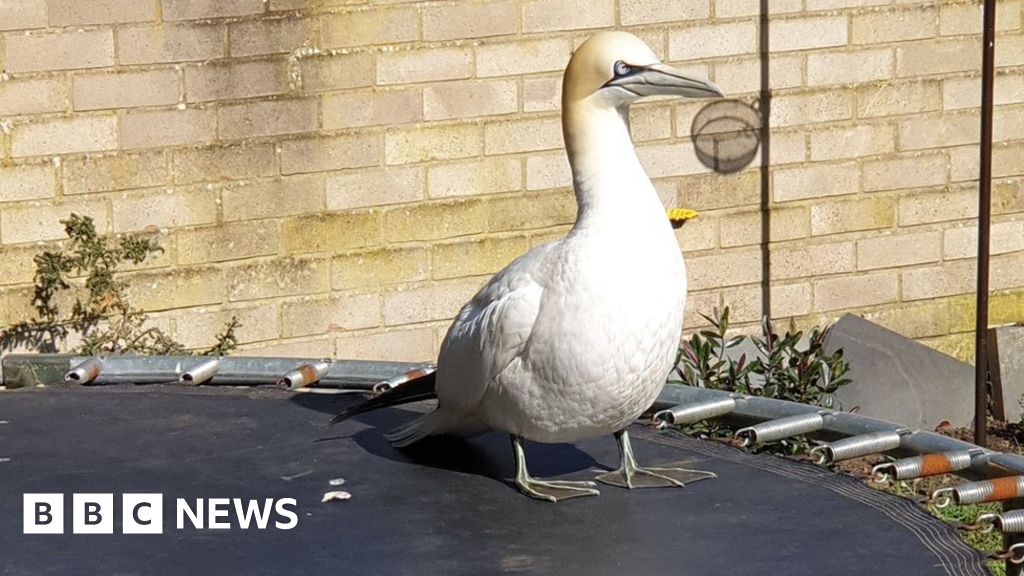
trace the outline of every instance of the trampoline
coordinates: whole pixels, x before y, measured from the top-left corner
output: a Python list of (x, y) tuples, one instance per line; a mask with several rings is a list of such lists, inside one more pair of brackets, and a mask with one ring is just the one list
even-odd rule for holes
[[(719, 477), (676, 490), (624, 490), (603, 486), (601, 496), (553, 504), (529, 500), (511, 487), (512, 463), (507, 436), (493, 433), (470, 441), (437, 438), (400, 452), (388, 446), (380, 432), (412, 416), (410, 409), (384, 410), (328, 429), (329, 414), (360, 399), (353, 395), (297, 395), (271, 388), (109, 385), (92, 387), (54, 386), (0, 392), (0, 574), (498, 574), (742, 574), (833, 575), (862, 573), (985, 575), (984, 557), (963, 543), (953, 529), (928, 515), (912, 502), (871, 490), (855, 479), (834, 474), (825, 469), (637, 425), (631, 431), (638, 456), (653, 464), (682, 463), (717, 473)], [(69, 517), (62, 535), (22, 534), (23, 493), (64, 493), (66, 517), (72, 493), (113, 493), (118, 506), (122, 493), (163, 493), (163, 535), (122, 534), (119, 507), (112, 535), (71, 534)], [(175, 499), (219, 498), (295, 498), (298, 522), (294, 529), (205, 530), (175, 527)], [(616, 446), (610, 436), (572, 445), (528, 444), (531, 466), (538, 476), (586, 479), (616, 463)], [(348, 490), (351, 500), (321, 503), (325, 491)]]

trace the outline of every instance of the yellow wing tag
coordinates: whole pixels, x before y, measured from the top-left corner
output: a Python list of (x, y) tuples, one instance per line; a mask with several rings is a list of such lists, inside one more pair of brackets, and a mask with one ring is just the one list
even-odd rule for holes
[(688, 220), (696, 218), (700, 215), (696, 211), (683, 208), (674, 208), (667, 210), (667, 216), (673, 228), (678, 229)]

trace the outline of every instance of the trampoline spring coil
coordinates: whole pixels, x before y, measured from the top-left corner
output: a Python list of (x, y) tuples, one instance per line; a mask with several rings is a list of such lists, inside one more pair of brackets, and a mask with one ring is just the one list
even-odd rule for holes
[(1024, 510), (1019, 509), (1002, 512), (1001, 514), (983, 514), (977, 519), (976, 524), (995, 528), (1004, 533), (1019, 533), (1024, 532)]
[(890, 451), (900, 447), (901, 436), (908, 430), (893, 430), (891, 431), (882, 431), (847, 437), (825, 444), (816, 447), (811, 450), (811, 455), (817, 457), (817, 463), (822, 465), (858, 457)]
[(759, 443), (766, 443), (820, 430), (824, 425), (824, 418), (821, 412), (802, 414), (763, 422), (737, 430), (735, 436), (743, 446), (749, 446)]
[(958, 486), (936, 490), (932, 495), (932, 500), (936, 502), (936, 507), (943, 508), (952, 503), (962, 505), (1002, 501), (1017, 498), (1024, 494), (1024, 476), (1010, 476), (990, 480), (967, 483)]
[(880, 464), (873, 468), (872, 473), (876, 480), (883, 482), (893, 478), (898, 481), (923, 477), (933, 476), (967, 469), (971, 465), (973, 453), (981, 451), (960, 450), (921, 455)]
[(327, 359), (318, 362), (306, 363), (289, 372), (276, 383), (279, 387), (287, 389), (293, 389), (300, 388), (314, 384), (327, 375), (331, 367), (331, 361)]
[(680, 404), (655, 413), (652, 418), (655, 423), (661, 426), (666, 425), (686, 425), (728, 414), (736, 408), (736, 401), (732, 398), (723, 398), (697, 404)]

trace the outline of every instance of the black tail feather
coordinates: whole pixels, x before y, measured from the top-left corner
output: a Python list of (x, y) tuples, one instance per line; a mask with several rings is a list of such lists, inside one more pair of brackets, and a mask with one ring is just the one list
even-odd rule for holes
[(386, 407), (399, 405), (429, 399), (436, 398), (435, 385), (435, 372), (430, 373), (397, 386), (381, 394), (371, 398), (362, 403), (346, 409), (332, 419), (330, 423), (332, 425), (357, 415)]

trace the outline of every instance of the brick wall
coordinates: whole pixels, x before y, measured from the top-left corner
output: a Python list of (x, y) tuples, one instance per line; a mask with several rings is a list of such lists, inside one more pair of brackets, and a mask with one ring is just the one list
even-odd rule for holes
[[(192, 347), (208, 344), (224, 319), (238, 315), (244, 347), (251, 353), (401, 359), (431, 359), (453, 314), (489, 274), (526, 249), (564, 234), (575, 212), (558, 124), (559, 77), (573, 47), (594, 30), (613, 27), (635, 31), (667, 60), (716, 80), (729, 94), (752, 103), (760, 86), (756, 0), (540, 0), (367, 2), (359, 5), (343, 0), (0, 0), (0, 326), (29, 315), (33, 254), (63, 237), (58, 220), (72, 212), (91, 215), (107, 233), (159, 230), (166, 253), (127, 275), (133, 296), (161, 326)], [(771, 34), (772, 122), (772, 310), (802, 326), (854, 311), (954, 354), (969, 355), (974, 267), (980, 47), (978, 2), (882, 0), (772, 0)], [(678, 232), (690, 269), (689, 329), (698, 325), (698, 313), (728, 303), (740, 322), (754, 322), (760, 314), (760, 176), (756, 166), (730, 176), (712, 174), (696, 161), (689, 138), (691, 120), (704, 102), (658, 101), (634, 107), (632, 128), (642, 158), (667, 203), (699, 209), (703, 216)], [(993, 249), (993, 323), (1024, 319), (1024, 36), (1021, 0), (1000, 0), (996, 126)]]

